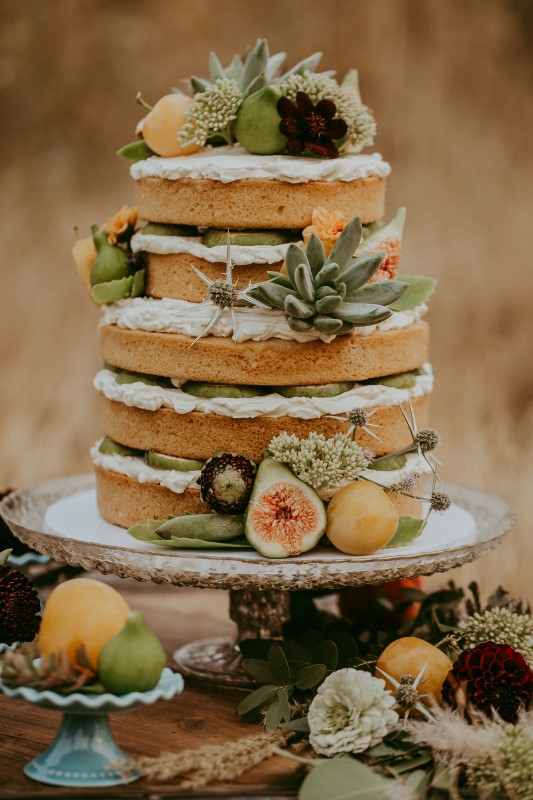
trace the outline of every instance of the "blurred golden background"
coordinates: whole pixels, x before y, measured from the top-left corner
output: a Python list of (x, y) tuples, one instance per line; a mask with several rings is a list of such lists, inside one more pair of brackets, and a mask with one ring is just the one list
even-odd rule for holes
[(530, 242), (533, 230), (532, 141), (533, 4), (527, 0), (316, 0), (222, 0), (3, 0), (0, 12), (1, 173), (0, 222), (2, 276), (0, 353), (2, 367), (0, 484), (22, 486), (50, 477), (91, 470), (88, 448), (98, 436), (97, 399), (90, 383), (99, 363), (96, 342), (97, 311), (84, 292), (70, 257), (76, 224), (82, 236), (134, 196), (127, 164), (114, 156), (116, 149), (130, 140), (142, 111), (134, 100), (139, 89), (151, 104), (190, 74), (206, 75), (208, 51), (215, 50), (224, 64), (265, 35), (273, 51), (287, 50), (291, 64), (317, 49), (324, 53), (321, 69), (359, 68), (363, 100), (375, 110), (379, 130), (376, 148), (394, 165), (388, 192), (388, 213), (405, 204), (409, 214), (402, 260), (402, 271), (427, 273), (439, 279), (439, 289), (431, 304), (432, 356), (437, 378), (431, 419), (445, 440), (440, 450), (445, 477), (503, 495), (519, 510), (519, 522), (501, 550), (449, 577), (464, 580), (477, 577), (486, 591), (501, 583), (514, 592), (527, 594), (533, 545), (530, 540), (533, 403)]

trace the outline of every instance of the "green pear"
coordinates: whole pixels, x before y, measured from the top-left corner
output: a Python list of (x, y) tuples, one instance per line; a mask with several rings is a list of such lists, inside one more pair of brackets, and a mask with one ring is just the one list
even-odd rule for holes
[(124, 628), (105, 643), (100, 652), (98, 664), (98, 672), (100, 680), (104, 687), (113, 694), (120, 695), (136, 691), (143, 692), (151, 690), (157, 685), (166, 662), (166, 655), (160, 642), (147, 624), (141, 612), (133, 611), (128, 614)]
[(248, 96), (240, 106), (234, 125), (234, 134), (237, 140), (251, 153), (264, 155), (281, 153), (285, 151), (287, 138), (280, 133), (279, 126), (281, 119), (276, 107), (278, 101), (282, 96), (281, 90), (275, 86), (267, 86)]
[(128, 261), (128, 254), (120, 247), (108, 244), (107, 235), (103, 229), (96, 226), (92, 226), (93, 241), (97, 252), (96, 258), (92, 266), (90, 279), (92, 286), (123, 278), (130, 274), (130, 269)]

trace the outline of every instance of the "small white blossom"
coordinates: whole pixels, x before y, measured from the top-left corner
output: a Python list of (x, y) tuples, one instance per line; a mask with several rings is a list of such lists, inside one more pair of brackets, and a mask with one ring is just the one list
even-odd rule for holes
[(522, 654), (528, 664), (533, 666), (533, 621), (529, 614), (517, 614), (505, 608), (496, 607), (481, 613), (476, 612), (461, 626), (460, 633), (461, 638), (466, 648), (471, 649), (484, 641), (492, 641), (498, 644), (507, 644)]
[(367, 454), (359, 445), (342, 434), (337, 434), (328, 440), (324, 435), (313, 432), (305, 439), (283, 432), (271, 440), (268, 449), (274, 459), (285, 464), (302, 480), (316, 489), (325, 488), (334, 488), (342, 482), (356, 480), (369, 463)]
[(394, 697), (385, 687), (385, 682), (367, 672), (351, 668), (344, 668), (329, 675), (319, 688), (309, 708), (308, 717), (310, 732), (309, 741), (315, 751), (320, 754), (330, 756), (342, 753), (360, 753), (377, 744), (394, 728), (398, 721), (398, 714), (392, 708), (395, 703)]
[(209, 138), (218, 135), (222, 137), (229, 143), (233, 142), (230, 130), (231, 124), (235, 119), (243, 99), (243, 95), (236, 80), (227, 78), (222, 78), (215, 81), (213, 85), (204, 91), (196, 94), (192, 105), (186, 113), (186, 122), (179, 131), (178, 140), (182, 147), (193, 143), (203, 147)]

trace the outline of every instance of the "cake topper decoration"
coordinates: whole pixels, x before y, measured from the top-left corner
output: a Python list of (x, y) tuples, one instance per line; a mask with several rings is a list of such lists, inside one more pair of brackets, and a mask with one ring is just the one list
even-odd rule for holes
[(143, 102), (150, 112), (138, 125), (135, 132), (141, 138), (117, 151), (120, 156), (135, 161), (154, 155), (167, 157), (187, 155), (203, 147), (240, 144), (253, 154), (283, 154), (334, 159), (341, 153), (358, 153), (373, 144), (376, 126), (371, 110), (361, 102), (357, 70), (351, 68), (340, 83), (336, 80), (334, 71), (316, 72), (322, 53), (313, 53), (283, 73), (281, 69), (287, 54), (282, 52), (270, 55), (268, 41), (260, 38), (245, 59), (236, 54), (225, 68), (213, 51), (209, 58), (209, 79), (193, 76), (187, 81), (190, 95), (175, 87), (152, 107)]

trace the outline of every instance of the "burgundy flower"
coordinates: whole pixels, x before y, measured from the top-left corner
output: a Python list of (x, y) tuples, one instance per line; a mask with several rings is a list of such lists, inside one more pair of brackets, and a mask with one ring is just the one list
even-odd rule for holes
[(339, 151), (333, 140), (339, 140), (347, 134), (347, 123), (340, 118), (334, 119), (337, 109), (335, 103), (326, 99), (321, 100), (315, 105), (307, 94), (303, 92), (297, 92), (295, 103), (287, 97), (281, 97), (277, 103), (277, 111), (282, 119), (279, 125), (280, 132), (288, 138), (287, 151), (294, 156), (300, 154), (306, 149), (319, 156), (334, 158), (338, 157)]
[(467, 712), (469, 707), (491, 717), (494, 710), (506, 722), (517, 723), (519, 709), (527, 707), (533, 694), (533, 673), (520, 653), (509, 646), (488, 641), (480, 644), (470, 650), (463, 651), (453, 666), (443, 686), (442, 701), (453, 707), (465, 703)]

